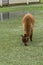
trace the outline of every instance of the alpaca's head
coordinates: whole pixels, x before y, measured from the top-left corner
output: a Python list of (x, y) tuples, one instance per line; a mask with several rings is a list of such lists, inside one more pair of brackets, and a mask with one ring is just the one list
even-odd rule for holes
[(23, 36), (22, 34), (22, 42), (26, 45), (27, 45), (28, 39), (28, 38), (25, 33)]

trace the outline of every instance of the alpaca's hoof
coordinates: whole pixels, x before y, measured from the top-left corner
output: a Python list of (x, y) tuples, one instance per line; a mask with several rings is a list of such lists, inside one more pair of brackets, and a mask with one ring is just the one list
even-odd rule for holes
[(29, 46), (26, 44), (25, 42), (25, 46)]

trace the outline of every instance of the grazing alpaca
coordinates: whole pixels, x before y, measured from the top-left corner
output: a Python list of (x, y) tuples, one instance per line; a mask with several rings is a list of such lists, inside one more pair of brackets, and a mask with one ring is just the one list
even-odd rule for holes
[(30, 38), (30, 41), (32, 41), (33, 30), (34, 24), (34, 17), (29, 13), (27, 14), (23, 17), (23, 25), (24, 31), (24, 35), (22, 35), (22, 39), (23, 43), (27, 46), (27, 43)]

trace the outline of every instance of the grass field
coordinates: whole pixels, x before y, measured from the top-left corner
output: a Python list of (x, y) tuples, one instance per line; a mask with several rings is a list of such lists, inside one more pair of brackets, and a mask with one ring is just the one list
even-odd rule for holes
[(16, 6), (8, 7), (4, 7), (0, 8), (0, 12), (5, 12), (16, 11), (22, 11), (27, 10), (25, 11), (30, 10), (38, 10), (38, 11), (43, 9), (43, 4), (35, 4), (37, 5), (33, 4), (35, 5), (24, 5)]
[[(22, 17), (18, 17), (14, 19), (4, 20), (5, 21), (0, 21), (0, 65), (43, 65), (43, 8), (40, 7), (42, 6), (38, 6), (38, 9), (37, 6), (33, 6), (35, 5), (31, 6), (30, 4), (31, 8), (29, 7), (28, 9), (28, 6), (22, 6), (22, 8), (23, 12), (25, 9), (25, 11), (29, 10), (27, 11), (32, 11), (35, 18), (34, 32), (33, 36), (33, 40), (31, 43), (29, 40), (27, 48), (26, 45), (25, 47), (21, 40), (21, 36), (19, 35), (23, 34), (22, 21)], [(12, 10), (10, 7), (8, 10), (5, 11), (17, 11), (14, 9)], [(0, 8), (0, 13), (1, 11), (4, 12), (3, 8)], [(21, 8), (19, 7), (17, 7), (20, 12), (20, 10)], [(12, 7), (14, 8), (16, 7)]]
[(41, 3), (43, 3), (43, 0), (40, 0)]

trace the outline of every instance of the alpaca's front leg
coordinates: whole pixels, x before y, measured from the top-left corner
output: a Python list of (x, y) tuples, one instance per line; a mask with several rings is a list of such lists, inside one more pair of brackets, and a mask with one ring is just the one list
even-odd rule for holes
[(32, 33), (30, 36), (30, 41), (32, 41)]
[(33, 31), (34, 30), (31, 30), (30, 39), (30, 41), (32, 41)]

